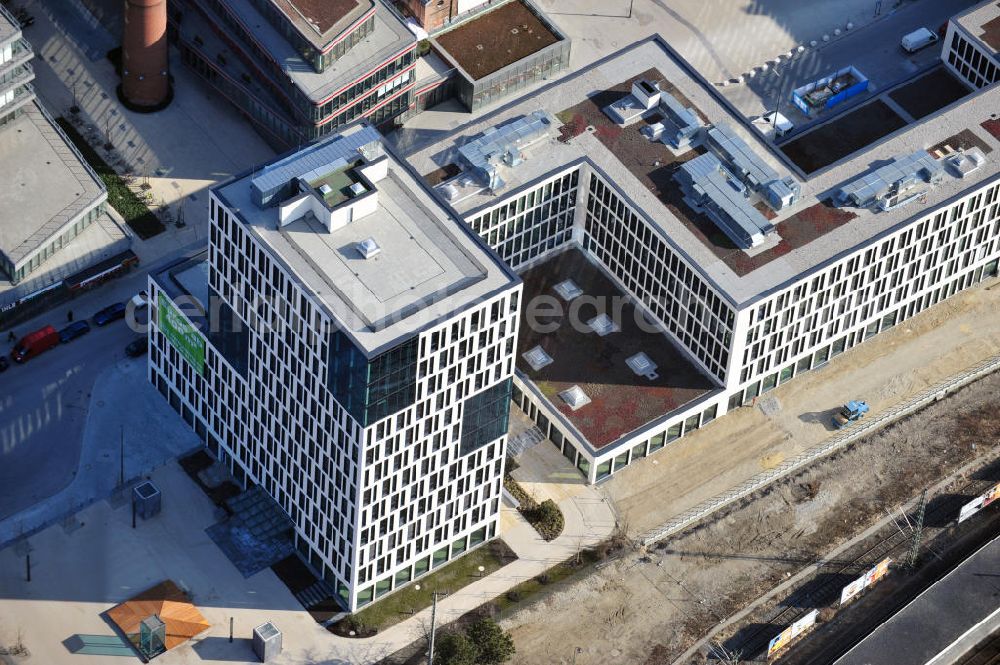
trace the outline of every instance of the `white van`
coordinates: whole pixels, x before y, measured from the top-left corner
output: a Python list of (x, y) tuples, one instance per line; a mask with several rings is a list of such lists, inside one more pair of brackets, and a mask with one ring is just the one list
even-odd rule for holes
[(902, 37), (901, 42), (901, 46), (903, 50), (909, 53), (913, 53), (938, 41), (938, 35), (925, 27), (922, 27)]

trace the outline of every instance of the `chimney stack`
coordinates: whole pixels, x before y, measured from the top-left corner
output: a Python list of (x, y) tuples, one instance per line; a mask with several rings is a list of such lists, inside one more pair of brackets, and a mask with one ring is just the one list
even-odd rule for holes
[(122, 82), (120, 92), (123, 103), (130, 109), (140, 111), (154, 111), (164, 108), (172, 99), (168, 67), (167, 16), (167, 0), (125, 0), (121, 69)]

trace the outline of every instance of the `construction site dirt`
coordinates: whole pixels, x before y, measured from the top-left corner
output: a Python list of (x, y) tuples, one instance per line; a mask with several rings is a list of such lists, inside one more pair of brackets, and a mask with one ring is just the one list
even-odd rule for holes
[[(979, 460), (984, 467), (999, 453), (1000, 415), (996, 407), (1000, 375), (991, 375), (724, 510), (702, 525), (644, 551), (632, 551), (564, 589), (541, 599), (502, 620), (515, 639), (518, 663), (632, 663), (654, 665), (671, 663), (720, 623), (858, 534), (954, 471)], [(837, 404), (833, 395), (839, 390), (841, 399), (867, 398), (877, 412), (998, 352), (1000, 334), (994, 313), (1000, 290), (976, 289), (913, 319), (845, 355), (842, 365), (801, 377), (774, 394), (784, 407), (763, 416), (760, 408), (742, 409), (700, 432), (672, 453), (670, 449), (618, 474), (602, 487), (618, 508), (623, 526), (634, 536), (703, 499), (686, 495), (722, 491), (742, 475), (772, 467), (830, 435), (828, 419)], [(694, 460), (716, 456), (716, 476)], [(800, 400), (828, 399), (813, 412)], [(741, 456), (756, 463), (737, 472)], [(735, 625), (718, 639), (728, 639), (743, 626)]]

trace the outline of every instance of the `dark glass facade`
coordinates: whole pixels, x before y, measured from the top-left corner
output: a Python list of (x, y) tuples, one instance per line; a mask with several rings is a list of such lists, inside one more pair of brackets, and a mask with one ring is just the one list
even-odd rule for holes
[(460, 453), (465, 455), (474, 451), (504, 435), (508, 431), (512, 380), (507, 379), (467, 399), (462, 419)]
[(417, 356), (417, 341), (416, 337), (369, 360), (340, 330), (331, 335), (329, 366), (329, 388), (340, 405), (363, 427), (412, 405), (415, 401)]

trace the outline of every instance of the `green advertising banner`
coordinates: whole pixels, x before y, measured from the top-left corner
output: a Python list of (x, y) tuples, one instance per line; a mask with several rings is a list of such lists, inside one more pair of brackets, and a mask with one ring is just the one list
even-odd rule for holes
[(204, 340), (197, 330), (183, 317), (170, 300), (160, 291), (158, 297), (158, 321), (160, 328), (170, 343), (195, 370), (201, 376), (204, 372), (205, 344)]

